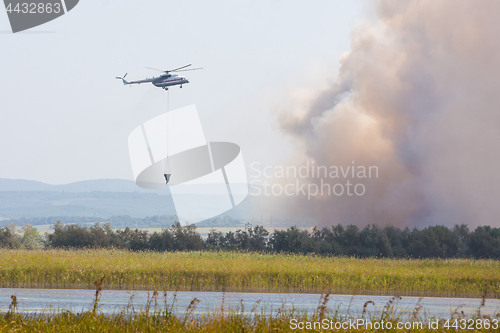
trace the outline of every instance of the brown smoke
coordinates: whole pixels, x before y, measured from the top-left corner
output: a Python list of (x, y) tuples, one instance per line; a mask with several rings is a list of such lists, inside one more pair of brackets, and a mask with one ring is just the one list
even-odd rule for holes
[(326, 196), (308, 200), (302, 196), (293, 197), (284, 208), (292, 214), (315, 216), (321, 226), (339, 223), (422, 226), (437, 224), (499, 225), (500, 209), (500, 44), (500, 1), (492, 0), (471, 1), (444, 0), (394, 1), (377, 1), (377, 23), (357, 27), (353, 33), (351, 51), (343, 57), (338, 77), (326, 91), (310, 91), (309, 96), (291, 97), (294, 107), (279, 110), (279, 123), (284, 132), (296, 139), (298, 153), (292, 159), (298, 166), (309, 160), (319, 165), (350, 166), (353, 160), (356, 165), (379, 166), (379, 179), (365, 179), (366, 194), (360, 197)]

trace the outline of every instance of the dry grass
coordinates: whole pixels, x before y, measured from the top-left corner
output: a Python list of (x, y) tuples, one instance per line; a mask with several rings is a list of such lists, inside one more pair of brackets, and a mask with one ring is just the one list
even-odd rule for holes
[(198, 291), (294, 292), (352, 294), (477, 297), (485, 296), (495, 298), (500, 295), (500, 262), (492, 260), (455, 259), (449, 260), (413, 260), (334, 258), (279, 254), (191, 252), (185, 253), (140, 253), (112, 250), (34, 250), (0, 250), (0, 287), (29, 288), (70, 288), (93, 289), (95, 281), (106, 275), (107, 289), (159, 289), (163, 288)]

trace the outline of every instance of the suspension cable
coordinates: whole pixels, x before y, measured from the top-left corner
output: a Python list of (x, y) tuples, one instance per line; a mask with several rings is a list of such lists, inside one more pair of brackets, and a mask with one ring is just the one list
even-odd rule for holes
[(167, 159), (169, 156), (169, 120), (168, 122), (169, 114), (169, 90), (167, 90)]

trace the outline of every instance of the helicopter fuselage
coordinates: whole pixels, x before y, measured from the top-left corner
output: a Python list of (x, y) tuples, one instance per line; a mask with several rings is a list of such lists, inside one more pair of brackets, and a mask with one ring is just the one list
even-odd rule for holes
[(189, 83), (189, 82), (186, 78), (181, 76), (168, 74), (165, 74), (160, 76), (153, 81), (151, 81), (154, 86), (163, 88), (171, 86), (180, 85)]

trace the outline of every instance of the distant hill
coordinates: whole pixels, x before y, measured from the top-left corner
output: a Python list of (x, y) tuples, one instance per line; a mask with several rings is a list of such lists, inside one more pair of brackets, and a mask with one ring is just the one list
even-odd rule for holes
[[(10, 219), (60, 217), (82, 217), (108, 219), (114, 216), (128, 216), (142, 219), (149, 216), (172, 216), (177, 214), (169, 190), (148, 190), (138, 187), (134, 181), (119, 179), (103, 179), (82, 181), (61, 185), (52, 185), (30, 180), (10, 179), (0, 179), (0, 219), (5, 218)], [(301, 225), (310, 221), (299, 218), (285, 217), (283, 213), (276, 210), (273, 205), (268, 204), (269, 197), (249, 195), (243, 202), (236, 207), (200, 225), (211, 226), (229, 226), (238, 225), (242, 221), (257, 224), (288, 225)], [(193, 194), (199, 198), (194, 201), (210, 205), (211, 200), (218, 201), (217, 197), (221, 195), (227, 196), (226, 189), (192, 186), (182, 187), (182, 192), (178, 191), (178, 200), (193, 200)], [(195, 216), (204, 210), (203, 205), (194, 205), (191, 213)], [(280, 198), (285, 201), (290, 198)], [(235, 220), (224, 218), (228, 216)]]
[(50, 191), (53, 185), (46, 184), (41, 182), (29, 180), (13, 179), (4, 179), (0, 178), (0, 191)]
[(169, 194), (168, 191), (162, 190), (151, 190), (143, 189), (137, 186), (134, 181), (119, 179), (103, 179), (79, 181), (72, 183), (60, 185), (52, 185), (32, 180), (12, 179), (4, 179), (0, 178), (0, 192), (11, 191), (42, 191), (75, 192), (73, 193), (98, 191), (111, 192), (135, 192), (163, 194)]
[(158, 215), (174, 215), (176, 214), (173, 202), (170, 195), (160, 195), (153, 193), (125, 192), (114, 192), (98, 191), (74, 193), (70, 192), (48, 191), (16, 191), (8, 192), (4, 191), (0, 193), (0, 217), (15, 218), (27, 217), (72, 216), (107, 217), (119, 215), (127, 215), (137, 217), (142, 217)]

